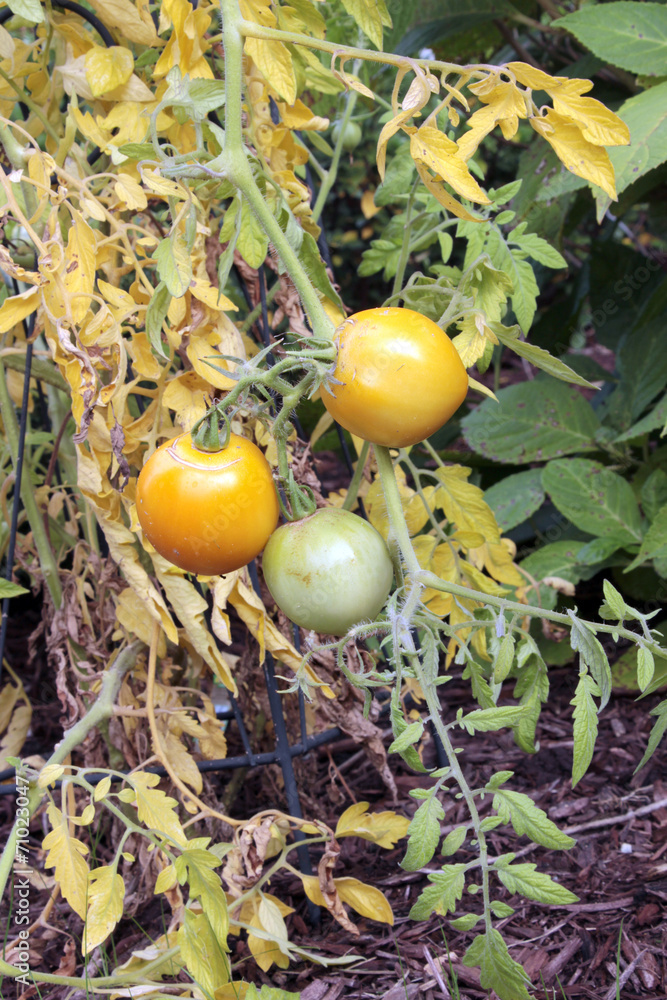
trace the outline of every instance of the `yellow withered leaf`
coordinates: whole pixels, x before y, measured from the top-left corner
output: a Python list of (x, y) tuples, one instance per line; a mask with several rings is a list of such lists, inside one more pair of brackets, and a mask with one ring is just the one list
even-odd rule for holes
[(410, 138), (410, 151), (414, 160), (423, 163), (426, 167), (445, 181), (459, 194), (471, 201), (480, 204), (490, 204), (489, 198), (472, 176), (456, 143), (451, 140), (436, 128), (424, 125), (413, 133)]
[(389, 141), (398, 131), (414, 114), (414, 110), (410, 108), (397, 113), (394, 118), (384, 124), (378, 139), (376, 154), (377, 168), (382, 180), (385, 175), (386, 155), (386, 148)]
[(146, 6), (142, 5), (137, 6), (129, 0), (89, 0), (91, 6), (103, 22), (113, 29), (120, 32), (127, 40), (151, 47), (161, 46), (163, 43), (156, 33), (155, 27)]
[(186, 349), (186, 354), (194, 369), (201, 379), (220, 389), (229, 390), (236, 384), (234, 379), (225, 376), (220, 369), (225, 368), (231, 372), (236, 366), (216, 353), (216, 349), (219, 339), (216, 331), (212, 331), (208, 335), (191, 337)]
[[(453, 544), (447, 543), (439, 543), (437, 538), (431, 535), (421, 535), (413, 540), (413, 546), (420, 564), (425, 569), (433, 573), (443, 581), (453, 583), (458, 582), (459, 577)], [(450, 613), (453, 598), (451, 594), (432, 588), (426, 588), (423, 593), (422, 600), (433, 614), (443, 617)]]
[(154, 752), (159, 750), (167, 757), (170, 766), (178, 777), (187, 784), (199, 795), (203, 787), (203, 781), (202, 776), (194, 760), (179, 737), (168, 729), (159, 732), (159, 739), (160, 747), (153, 745)]
[(479, 219), (470, 212), (455, 199), (446, 189), (442, 181), (432, 176), (424, 164), (420, 161), (415, 161), (417, 171), (421, 179), (431, 194), (435, 197), (437, 201), (453, 215), (466, 221), (479, 221)]
[(482, 533), (487, 541), (496, 542), (500, 541), (500, 533), (493, 512), (484, 499), (483, 490), (467, 481), (472, 471), (458, 464), (437, 469), (436, 475), (441, 484), (436, 493), (436, 503), (444, 512), (448, 520), (461, 529)]
[(227, 310), (234, 311), (238, 311), (238, 307), (216, 287), (211, 284), (208, 280), (197, 277), (190, 282), (190, 290), (193, 296), (211, 309), (217, 311)]
[(134, 67), (134, 57), (130, 50), (122, 46), (112, 46), (108, 47), (94, 46), (85, 55), (85, 74), (93, 97), (98, 97), (128, 83), (132, 75)]
[(62, 894), (72, 908), (82, 919), (86, 919), (86, 903), (89, 867), (83, 856), (88, 853), (88, 847), (81, 841), (70, 835), (66, 816), (51, 802), (47, 807), (47, 815), (52, 827), (51, 831), (44, 838), (42, 846), (47, 853), (44, 866), (55, 868), (55, 878), (59, 885)]
[(122, 876), (116, 872), (113, 866), (101, 866), (88, 873), (88, 906), (84, 931), (82, 951), (85, 956), (105, 940), (122, 917), (125, 892), (125, 886)]
[(290, 106), (282, 102), (278, 102), (281, 123), (288, 128), (293, 129), (317, 131), (322, 131), (329, 127), (329, 119), (319, 116), (313, 115), (312, 110), (299, 99), (294, 104)]
[[(296, 673), (299, 668), (303, 657), (282, 634), (268, 616), (260, 597), (246, 585), (239, 574), (236, 578), (228, 599), (259, 644), (260, 650), (260, 661), (263, 662), (266, 650)], [(322, 684), (315, 670), (308, 663), (304, 669), (309, 679), (325, 697), (332, 699), (336, 696), (329, 686)]]
[(29, 732), (32, 716), (32, 706), (28, 703), (24, 703), (15, 707), (7, 729), (0, 743), (0, 769), (5, 769), (7, 758), (19, 756)]
[(214, 637), (207, 628), (205, 616), (207, 608), (207, 602), (196, 587), (184, 576), (183, 572), (156, 553), (152, 557), (158, 579), (171, 606), (177, 615), (187, 639), (193, 648), (226, 687), (235, 694), (237, 690), (235, 682), (230, 673), (228, 664), (219, 651)]
[(558, 114), (571, 119), (578, 125), (588, 142), (594, 145), (627, 145), (630, 141), (629, 129), (623, 120), (600, 102), (592, 98), (584, 98), (580, 96), (593, 88), (591, 80), (562, 77), (553, 77), (536, 68), (520, 62), (512, 62), (507, 65), (519, 81), (531, 89), (544, 90), (552, 97), (554, 109)]
[(175, 810), (176, 800), (167, 796), (165, 792), (155, 787), (160, 781), (159, 776), (151, 773), (143, 772), (136, 772), (126, 779), (134, 793), (134, 803), (137, 809), (139, 820), (150, 830), (159, 835), (164, 835), (183, 848), (187, 845), (187, 839)]
[[(393, 926), (394, 919), (391, 906), (381, 891), (352, 877), (333, 878), (334, 886), (340, 900), (347, 903), (358, 913), (363, 916)], [(304, 890), (309, 899), (316, 904), (326, 908), (327, 904), (322, 892), (317, 877), (301, 875)]]
[(387, 849), (393, 848), (399, 840), (406, 836), (410, 821), (407, 817), (401, 816), (392, 811), (386, 811), (375, 813), (368, 813), (369, 802), (358, 802), (349, 807), (339, 818), (335, 832), (336, 839), (343, 836), (357, 836), (375, 843)]
[(196, 913), (188, 907), (184, 914), (184, 921), (178, 932), (178, 943), (181, 955), (191, 976), (206, 996), (214, 996), (216, 989), (229, 981), (230, 966), (222, 945), (215, 934), (206, 913)]
[(37, 309), (41, 299), (41, 294), (38, 288), (31, 288), (24, 292), (7, 298), (0, 307), (0, 333), (6, 333)]
[(529, 119), (533, 129), (545, 138), (568, 170), (603, 189), (612, 200), (616, 201), (615, 177), (613, 167), (605, 148), (588, 141), (577, 123), (552, 109), (547, 109), (544, 115)]
[(181, 373), (170, 380), (165, 390), (163, 397), (163, 404), (176, 413), (176, 420), (182, 430), (187, 431), (205, 414), (206, 410), (205, 394), (210, 391), (209, 387), (210, 383), (206, 381), (195, 371)]
[(248, 932), (247, 943), (253, 957), (261, 969), (266, 973), (273, 964), (285, 970), (289, 965), (288, 936), (287, 929), (281, 910), (273, 899), (263, 896), (249, 921), (249, 926), (262, 931), (272, 936), (273, 940), (269, 940), (256, 934)]
[(459, 323), (462, 332), (453, 338), (453, 343), (457, 350), (465, 367), (469, 369), (484, 353), (488, 343), (497, 344), (498, 340), (496, 336), (486, 323), (484, 315), (479, 312), (467, 314)]
[(485, 106), (474, 112), (467, 122), (470, 129), (458, 140), (457, 144), (461, 157), (466, 161), (471, 157), (485, 136), (493, 130), (499, 124), (505, 139), (511, 139), (517, 132), (519, 118), (525, 119), (527, 115), (525, 100), (523, 96), (514, 85), (508, 82), (498, 82), (490, 88), (486, 80), (481, 84), (473, 85), (469, 88), (474, 91)]
[(245, 51), (255, 63), (266, 80), (270, 82), (272, 88), (290, 105), (295, 103), (297, 96), (297, 86), (293, 60), (290, 52), (286, 45), (279, 41), (266, 41), (262, 39), (246, 37)]
[(135, 211), (143, 211), (148, 205), (146, 194), (134, 178), (127, 174), (120, 172), (117, 180), (114, 185), (114, 190), (119, 200), (128, 209)]

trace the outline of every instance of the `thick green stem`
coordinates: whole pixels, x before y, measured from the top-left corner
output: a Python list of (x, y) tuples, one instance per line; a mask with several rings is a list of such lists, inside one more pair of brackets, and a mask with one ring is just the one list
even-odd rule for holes
[(242, 126), (243, 36), (241, 29), (243, 24), (237, 0), (220, 0), (223, 25), (223, 41), (225, 56), (225, 78), (226, 124), (225, 148), (222, 160), (225, 176), (241, 191), (281, 259), (300, 296), (312, 328), (317, 337), (332, 339), (334, 326), (325, 311), (307, 273), (265, 200), (255, 180), (243, 145)]
[[(243, 36), (266, 40), (274, 40), (306, 47), (329, 53), (333, 56), (365, 60), (400, 67), (407, 65), (414, 65), (430, 69), (432, 72), (441, 71), (460, 74), (462, 69), (459, 64), (427, 59), (411, 59), (397, 54), (354, 47), (335, 43), (297, 33), (266, 27), (255, 22), (238, 18), (238, 29)], [(498, 71), (496, 66), (481, 64), (466, 68), (470, 73), (471, 77), (477, 75), (486, 75), (490, 71)], [(230, 0), (220, 0), (223, 6)]]
[[(42, 572), (55, 607), (59, 607), (62, 599), (62, 593), (56, 560), (49, 541), (41, 512), (38, 507), (29, 473), (29, 463), (24, 460), (20, 497), (30, 524)], [(18, 427), (13, 403), (9, 394), (3, 361), (0, 357), (0, 412), (15, 469), (17, 464), (19, 445)], [(14, 502), (19, 503), (19, 493), (17, 489)]]
[(393, 463), (388, 449), (374, 444), (374, 448), (392, 535), (399, 548), (409, 574), (415, 576), (421, 574), (422, 570), (414, 551), (405, 519), (401, 498), (396, 479)]

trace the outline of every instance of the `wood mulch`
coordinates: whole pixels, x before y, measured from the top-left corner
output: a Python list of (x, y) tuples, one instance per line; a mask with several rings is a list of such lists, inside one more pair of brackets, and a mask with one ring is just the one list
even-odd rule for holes
[[(481, 787), (493, 772), (506, 769), (515, 772), (507, 787), (526, 793), (578, 842), (569, 852), (547, 851), (501, 827), (488, 835), (494, 854), (515, 851), (576, 893), (581, 902), (565, 907), (539, 905), (498, 890), (495, 895), (515, 907), (514, 915), (498, 923), (513, 956), (525, 965), (538, 1000), (616, 1000), (616, 977), (620, 977), (622, 1000), (661, 1000), (667, 993), (667, 739), (642, 771), (633, 774), (645, 748), (652, 721), (648, 711), (661, 699), (659, 694), (638, 702), (626, 695), (615, 695), (600, 717), (600, 731), (592, 767), (574, 790), (571, 785), (573, 667), (551, 669), (552, 691), (538, 726), (539, 752), (529, 756), (517, 748), (508, 732), (456, 736), (470, 786)], [(442, 917), (415, 924), (407, 913), (426, 883), (425, 872), (409, 873), (399, 868), (404, 849), (384, 850), (358, 838), (343, 839), (336, 876), (349, 875), (380, 888), (392, 904), (395, 920), (393, 928), (350, 914), (360, 932), (355, 938), (323, 912), (318, 927), (311, 926), (300, 882), (291, 875), (274, 881), (270, 890), (296, 910), (287, 920), (292, 942), (332, 960), (357, 955), (349, 966), (324, 967), (302, 962), (264, 974), (254, 963), (243, 939), (232, 938), (232, 959), (245, 979), (299, 993), (302, 1000), (482, 1000), (490, 995), (480, 987), (478, 973), (462, 965), (462, 958), (474, 934), (457, 932)], [(394, 755), (390, 759), (398, 797), (396, 805), (370, 756), (347, 738), (310, 754), (309, 759), (297, 763), (304, 812), (334, 824), (342, 811), (355, 801), (370, 801), (372, 812), (391, 808), (410, 816), (418, 805), (408, 792), (429, 780), (408, 771)], [(42, 927), (32, 937), (31, 963), (46, 972), (80, 976), (84, 967), (71, 935), (80, 936), (80, 922), (59, 898)], [(109, 970), (162, 934), (171, 914), (162, 912), (148, 883), (135, 886), (132, 917), (118, 925), (109, 959)], [(280, 806), (279, 773), (266, 768), (248, 772), (239, 784), (234, 814), (248, 815), (267, 806), (267, 782), (272, 783), (272, 799)], [(460, 706), (470, 708), (469, 686), (456, 678), (443, 689), (449, 718)], [(26, 991), (23, 1000), (84, 1000), (83, 992), (43, 986), (40, 993)], [(32, 741), (53, 737), (54, 711), (38, 705)], [(443, 834), (466, 819), (464, 806), (453, 796), (444, 803)], [(9, 799), (0, 799), (0, 840), (6, 840), (11, 814)], [(114, 831), (102, 829), (96, 849), (98, 861), (106, 857), (105, 836), (112, 851)], [(35, 891), (34, 910), (46, 904), (51, 890)], [(0, 991), (3, 1000), (18, 995), (6, 979)], [(480, 909), (477, 898), (466, 895), (465, 908)], [(219, 791), (230, 780), (228, 776), (213, 779)], [(436, 856), (426, 870), (436, 870), (443, 859)], [(387, 747), (392, 738), (387, 723), (383, 736)], [(463, 848), (454, 860), (472, 858)], [(94, 962), (89, 974), (105, 974)]]

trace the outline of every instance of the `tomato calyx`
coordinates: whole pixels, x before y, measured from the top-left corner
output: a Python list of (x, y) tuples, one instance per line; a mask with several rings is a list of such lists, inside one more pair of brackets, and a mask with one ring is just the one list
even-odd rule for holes
[(213, 407), (195, 424), (191, 431), (192, 443), (200, 451), (211, 453), (222, 451), (228, 447), (231, 435), (230, 419), (216, 407)]
[(282, 488), (278, 493), (281, 512), (287, 521), (298, 521), (313, 514), (317, 508), (317, 503), (312, 489), (305, 485), (297, 484), (292, 471), (290, 468), (287, 478), (282, 480)]

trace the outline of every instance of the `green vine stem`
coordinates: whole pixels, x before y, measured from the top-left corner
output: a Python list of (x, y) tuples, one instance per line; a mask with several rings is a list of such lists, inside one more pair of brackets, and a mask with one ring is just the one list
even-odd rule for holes
[[(334, 154), (331, 162), (321, 179), (320, 188), (312, 211), (313, 219), (317, 222), (323, 210), (325, 204), (336, 179), (343, 148), (343, 144), (346, 127), (352, 116), (357, 99), (357, 91), (351, 91), (348, 95), (341, 123), (340, 133), (334, 149)], [(359, 59), (354, 63), (353, 72), (357, 74), (360, 63)]]
[[(62, 763), (75, 748), (81, 744), (91, 730), (95, 729), (106, 719), (111, 717), (116, 699), (124, 676), (134, 666), (141, 644), (137, 642), (128, 646), (119, 653), (105, 674), (99, 695), (87, 714), (68, 730), (45, 765), (46, 766)], [(18, 829), (18, 820), (14, 825), (0, 857), (0, 898), (4, 894), (15, 857)], [(43, 799), (44, 791), (31, 784), (28, 794), (29, 803), (28, 808), (31, 817)], [(22, 975), (19, 971), (0, 960), (0, 973), (11, 976)], [(62, 982), (61, 978), (57, 977), (47, 981)]]
[[(29, 462), (24, 461), (24, 465), (20, 495), (31, 528), (41, 567), (51, 598), (56, 608), (60, 606), (62, 599), (62, 593), (57, 563), (49, 541), (42, 515), (38, 507), (33, 487), (30, 481)], [(19, 447), (18, 428), (14, 406), (9, 393), (3, 361), (0, 357), (0, 411), (14, 467), (16, 467)], [(19, 493), (17, 489), (14, 502), (19, 503)]]
[(354, 474), (350, 482), (345, 499), (342, 505), (343, 509), (347, 510), (351, 510), (357, 498), (359, 489), (362, 481), (370, 446), (369, 442), (365, 441), (359, 454)]
[(243, 35), (241, 28), (243, 22), (237, 0), (219, 0), (223, 24), (223, 44), (225, 56), (225, 97), (226, 105), (225, 128), (225, 146), (221, 160), (224, 176), (241, 191), (268, 237), (276, 249), (300, 296), (316, 337), (332, 339), (334, 326), (325, 311), (307, 273), (266, 202), (254, 178), (243, 143), (242, 128)]
[(489, 868), (488, 847), (473, 793), (459, 763), (458, 756), (449, 736), (448, 727), (443, 723), (441, 706), (438, 695), (438, 687), (429, 680), (418, 656), (413, 656), (412, 666), (425, 698), (429, 713), (429, 717), (446, 753), (452, 776), (457, 783), (467, 806), (478, 845), (478, 852), (482, 875), (482, 892), (485, 926), (488, 932), (492, 925), (490, 902)]

